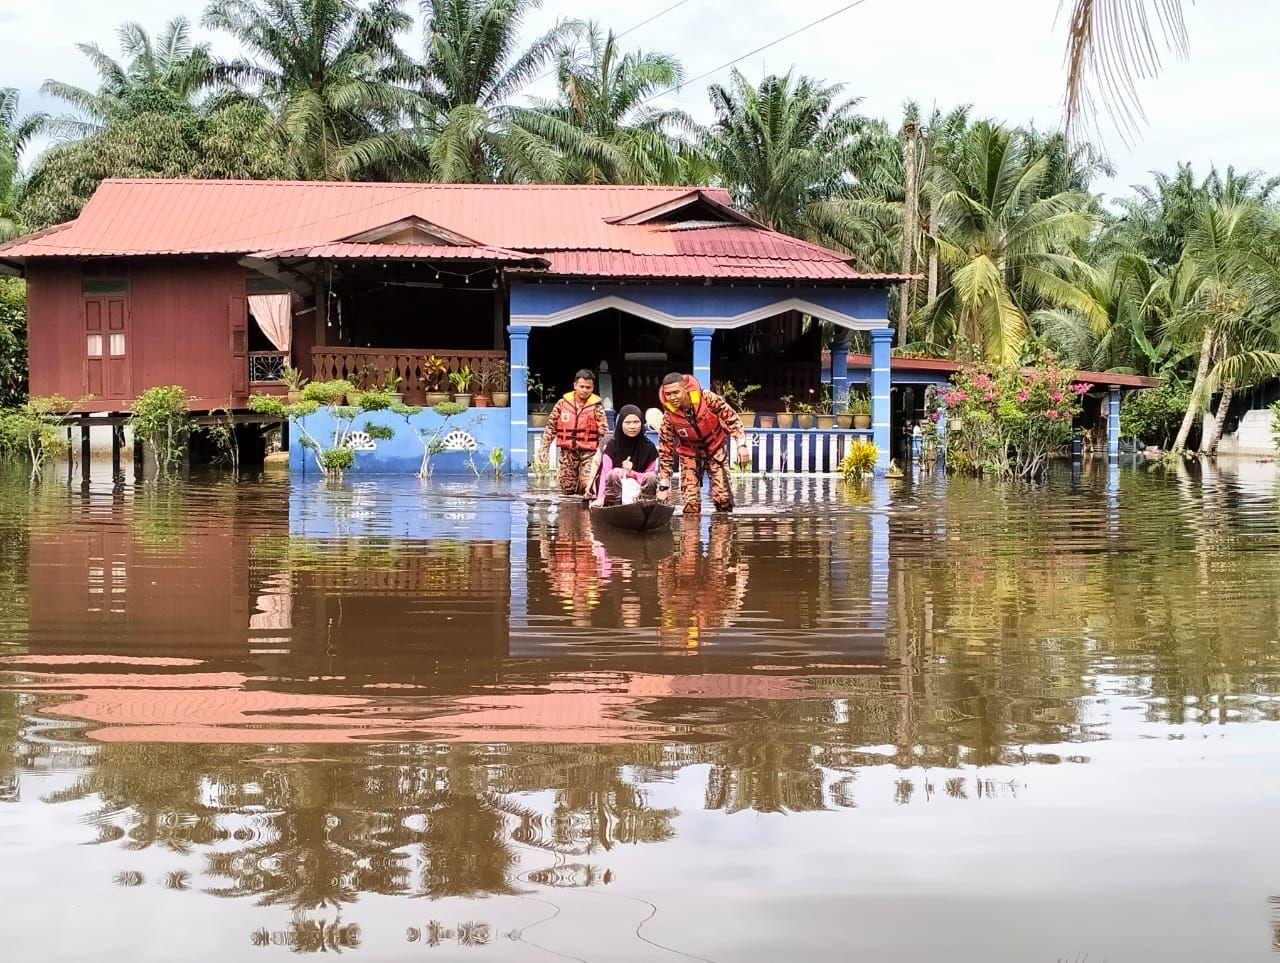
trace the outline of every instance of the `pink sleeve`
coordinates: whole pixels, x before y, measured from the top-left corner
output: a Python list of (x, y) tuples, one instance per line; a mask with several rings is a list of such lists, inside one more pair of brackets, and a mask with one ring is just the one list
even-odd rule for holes
[(614, 467), (611, 458), (606, 452), (602, 451), (602, 458), (600, 472), (600, 477), (602, 480), (607, 477), (609, 473)]
[(656, 473), (658, 466), (658, 459), (655, 458), (650, 464), (638, 473), (641, 475), (652, 473)]

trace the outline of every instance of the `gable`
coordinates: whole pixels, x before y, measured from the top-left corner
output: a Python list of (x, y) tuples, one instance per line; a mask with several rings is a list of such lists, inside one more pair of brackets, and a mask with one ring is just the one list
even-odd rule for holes
[(357, 233), (337, 240), (342, 242), (357, 243), (467, 246), (477, 245), (477, 241), (433, 223), (417, 215), (410, 215)]

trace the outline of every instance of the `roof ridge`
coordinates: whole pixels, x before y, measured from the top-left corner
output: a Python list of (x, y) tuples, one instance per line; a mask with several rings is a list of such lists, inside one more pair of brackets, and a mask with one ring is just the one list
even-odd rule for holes
[(628, 184), (501, 184), (446, 182), (378, 181), (340, 181), (277, 179), (190, 178), (112, 177), (103, 179), (103, 184), (176, 184), (297, 186), (311, 188), (399, 188), (409, 190), (435, 189), (448, 190), (532, 190), (623, 191), (686, 192), (707, 189), (695, 186)]

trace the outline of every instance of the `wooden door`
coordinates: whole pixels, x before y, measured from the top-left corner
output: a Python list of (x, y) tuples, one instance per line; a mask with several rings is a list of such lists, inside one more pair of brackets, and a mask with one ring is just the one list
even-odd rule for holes
[(95, 397), (109, 399), (126, 399), (132, 397), (130, 371), (130, 340), (128, 304), (125, 295), (91, 295), (84, 299), (85, 344), (85, 369), (84, 388), (86, 393)]

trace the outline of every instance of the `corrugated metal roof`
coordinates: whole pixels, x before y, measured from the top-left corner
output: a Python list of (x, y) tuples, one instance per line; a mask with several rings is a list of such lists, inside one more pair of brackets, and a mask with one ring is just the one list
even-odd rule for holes
[[(724, 190), (655, 186), (482, 185), (260, 181), (129, 180), (105, 180), (74, 223), (0, 246), (0, 259), (65, 256), (69, 257), (273, 253), (356, 247), (337, 243), (401, 218), (416, 217), (478, 242), (487, 251), (486, 260), (518, 260), (526, 254), (545, 254), (556, 274), (601, 277), (796, 279), (892, 281), (898, 276), (860, 273), (849, 256), (749, 224), (729, 223), (707, 227), (705, 203), (697, 216), (704, 223), (672, 224), (671, 218), (632, 225), (609, 222), (684, 198), (710, 198), (720, 205), (730, 201)], [(444, 245), (438, 258), (453, 257)], [(427, 252), (401, 255), (427, 259)], [(392, 257), (386, 251), (370, 257)]]
[(496, 261), (546, 265), (546, 259), (538, 255), (483, 245), (472, 246), (380, 243), (341, 242), (298, 248), (257, 252), (249, 256), (258, 259), (268, 260), (290, 258), (329, 260), (385, 259)]
[[(1144, 376), (1082, 370), (1075, 371), (1075, 380), (1097, 387), (1115, 387), (1154, 388), (1160, 385), (1160, 379)], [(892, 369), (901, 371), (914, 370), (950, 375), (964, 367), (964, 363), (949, 359), (891, 357), (890, 364)], [(847, 356), (850, 369), (868, 369), (871, 365), (870, 355), (851, 353)], [(824, 352), (824, 363), (829, 363), (829, 352)]]

